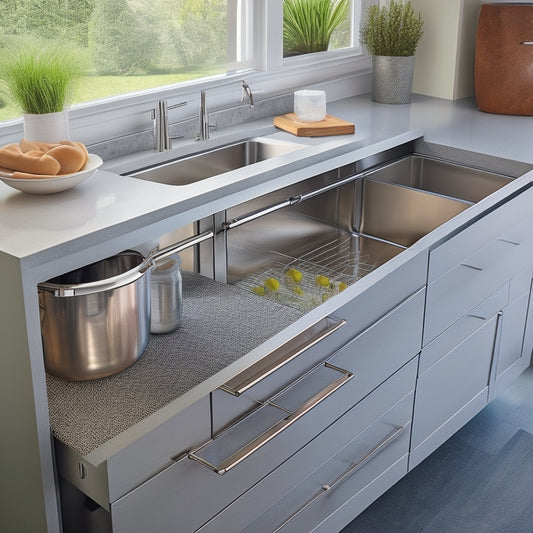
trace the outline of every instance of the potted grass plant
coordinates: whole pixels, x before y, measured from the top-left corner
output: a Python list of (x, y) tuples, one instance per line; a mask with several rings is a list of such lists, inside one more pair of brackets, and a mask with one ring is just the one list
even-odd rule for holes
[(373, 100), (380, 103), (401, 104), (409, 103), (411, 94), (415, 53), (423, 34), (423, 21), (420, 14), (416, 15), (410, 2), (401, 0), (390, 0), (389, 5), (373, 5), (369, 7), (366, 19), (362, 22), (360, 32), (360, 42), (366, 46), (368, 53), (372, 55), (373, 67), (373, 75), (372, 94)]
[(3, 50), (3, 57), (0, 63), (0, 77), (5, 83), (8, 93), (24, 113), (24, 138), (31, 141), (54, 142), (69, 138), (67, 105), (71, 103), (76, 81), (84, 74), (83, 60), (80, 55), (73, 49), (52, 41), (24, 39), (16, 41)]
[(283, 41), (284, 57), (323, 51), (328, 49), (331, 36), (333, 32), (345, 18), (349, 5), (349, 0), (283, 0)]

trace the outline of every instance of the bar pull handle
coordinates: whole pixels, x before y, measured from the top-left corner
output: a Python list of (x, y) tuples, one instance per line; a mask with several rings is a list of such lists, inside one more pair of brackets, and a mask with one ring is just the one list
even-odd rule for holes
[[(259, 361), (243, 371), (227, 382), (219, 387), (222, 390), (235, 396), (239, 396), (253, 386), (316, 344), (332, 334), (347, 323), (345, 320), (333, 323), (328, 319), (324, 319), (278, 348), (269, 353)], [(310, 332), (313, 334), (310, 338), (305, 338)]]
[(515, 241), (503, 238), (498, 238), (497, 240), (501, 242), (502, 242), (516, 246), (520, 246), (520, 242)]
[(482, 271), (485, 270), (481, 267), (464, 263), (462, 263), (461, 266), (478, 271)]
[(499, 359), (499, 354), (503, 323), (503, 318), (504, 314), (501, 309), (496, 316), (496, 322), (495, 335), (493, 347), (493, 352), (490, 366), (488, 382), (487, 384), (488, 388), (489, 401), (493, 399), (495, 395), (495, 386), (497, 374)]
[(324, 494), (332, 490), (349, 476), (362, 467), (398, 438), (405, 429), (405, 426), (395, 426), (395, 431), (390, 434), (381, 442), (361, 459), (357, 462), (353, 464), (343, 473), (335, 479), (332, 483), (322, 485), (321, 489), (316, 493), (272, 532), (277, 533), (294, 518), (317, 500)]
[(189, 458), (221, 475), (226, 473), (292, 425), (308, 412), (319, 404), (354, 377), (353, 373), (347, 370), (341, 369), (325, 362), (325, 366), (341, 373), (342, 375), (302, 404), (295, 410), (286, 417), (276, 423), (260, 435), (242, 447), (218, 465), (213, 464), (199, 456), (198, 453), (201, 449), (212, 441), (206, 443), (195, 450), (186, 454)]

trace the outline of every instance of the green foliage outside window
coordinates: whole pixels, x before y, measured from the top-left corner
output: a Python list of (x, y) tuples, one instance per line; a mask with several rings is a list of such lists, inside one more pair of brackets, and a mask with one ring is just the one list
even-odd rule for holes
[(88, 42), (94, 66), (98, 74), (107, 75), (125, 75), (143, 73), (155, 68), (161, 54), (161, 43), (159, 39), (155, 22), (150, 18), (149, 13), (140, 13), (135, 11), (127, 0), (95, 0), (95, 6), (90, 18), (88, 28)]
[[(57, 41), (66, 49), (77, 49), (93, 61), (78, 91), (78, 102), (170, 84), (224, 72), (229, 61), (233, 60), (228, 45), (228, 0), (2, 0), (0, 16), (0, 57), (8, 54), (8, 47), (13, 41), (37, 38)], [(10, 96), (7, 87), (0, 80), (0, 121), (17, 116), (18, 108)]]

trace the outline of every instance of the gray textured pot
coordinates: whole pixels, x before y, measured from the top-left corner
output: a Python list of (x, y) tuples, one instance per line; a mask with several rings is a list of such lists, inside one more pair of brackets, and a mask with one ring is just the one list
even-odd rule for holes
[(376, 102), (390, 104), (405, 104), (410, 102), (414, 65), (414, 56), (373, 56), (372, 99)]

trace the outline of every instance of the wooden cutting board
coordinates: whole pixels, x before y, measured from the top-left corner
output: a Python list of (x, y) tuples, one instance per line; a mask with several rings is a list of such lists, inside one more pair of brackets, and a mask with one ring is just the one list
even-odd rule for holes
[(304, 122), (300, 121), (295, 113), (291, 113), (279, 116), (274, 118), (274, 125), (279, 128), (292, 134), (298, 136), (312, 137), (351, 134), (355, 133), (355, 126), (354, 124), (328, 114), (325, 119), (319, 122)]

